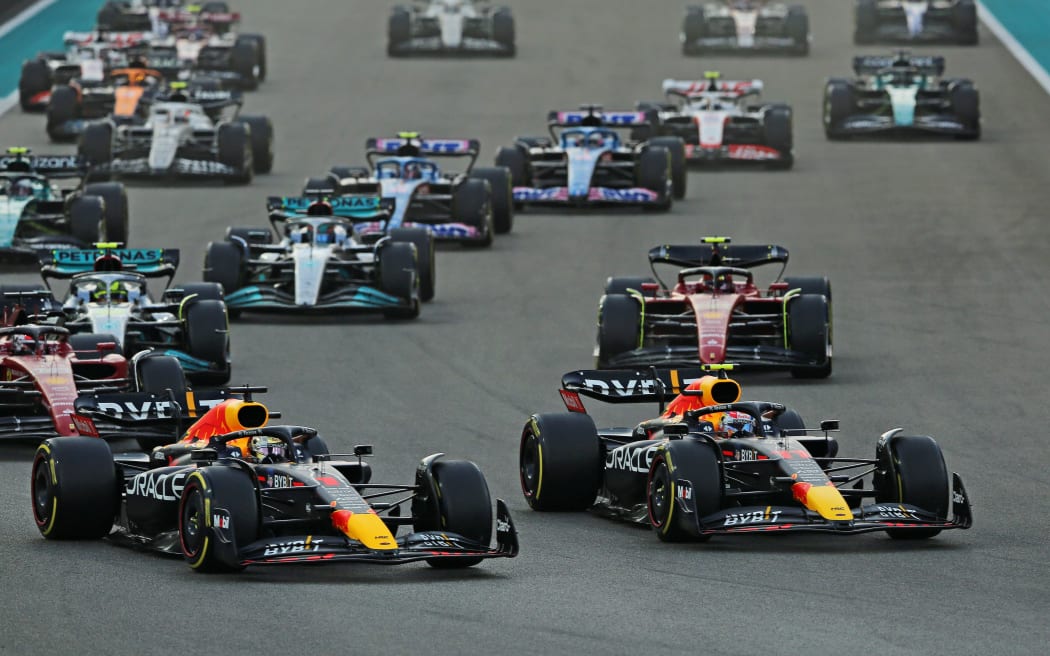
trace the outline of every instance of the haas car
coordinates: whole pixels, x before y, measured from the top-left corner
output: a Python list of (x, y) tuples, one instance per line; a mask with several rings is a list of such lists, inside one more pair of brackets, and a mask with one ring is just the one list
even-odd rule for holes
[[(686, 191), (685, 143), (678, 137), (656, 137), (646, 140), (652, 128), (644, 111), (604, 111), (598, 105), (584, 105), (577, 111), (551, 111), (548, 116), (549, 137), (518, 137), (513, 146), (499, 148), (495, 164), (509, 169), (513, 186), (513, 201), (519, 205), (601, 206), (606, 205), (639, 206), (660, 210), (670, 210), (674, 198), (684, 198)], [(629, 140), (620, 133), (629, 129), (632, 136)]]
[[(213, 283), (187, 283), (175, 288), (170, 286), (179, 262), (179, 251), (175, 249), (125, 249), (114, 243), (100, 243), (92, 250), (55, 250), (42, 263), (41, 274), (48, 286), (55, 280), (68, 280), (69, 286), (64, 301), (51, 313), (73, 334), (91, 333), (111, 336), (117, 345), (117, 351), (130, 354), (146, 349), (178, 359), (189, 380), (196, 383), (219, 384), (229, 381), (231, 369), (227, 313), (221, 287)], [(149, 278), (166, 278), (166, 284), (158, 299), (154, 299), (148, 287)]]
[(244, 399), (231, 399), (218, 404), (194, 422), (178, 442), (142, 455), (114, 455), (106, 442), (84, 436), (45, 441), (37, 450), (31, 478), (34, 520), (46, 539), (97, 539), (109, 536), (112, 541), (183, 557), (190, 567), (201, 572), (236, 571), (251, 565), (339, 562), (390, 564), (424, 562), (441, 569), (470, 567), (487, 558), (514, 557), (518, 552), (517, 534), (504, 501), (496, 500), (496, 544), (490, 546), (494, 521), (488, 485), (479, 468), (470, 461), (442, 459), (442, 453), (422, 458), (412, 484), (383, 484), (371, 482), (372, 467), (363, 458), (372, 454), (372, 446), (355, 446), (351, 455), (331, 454), (317, 430), (299, 425), (268, 425), (269, 411), (246, 394)]
[(250, 183), (254, 174), (270, 172), (273, 161), (273, 126), (267, 117), (239, 115), (240, 97), (219, 91), (206, 93), (225, 94), (212, 105), (203, 99), (194, 103), (182, 83), (173, 83), (172, 93), (151, 104), (144, 119), (127, 123), (112, 119), (91, 123), (83, 128), (77, 151), (92, 166), (92, 177), (213, 179), (240, 184)]
[(469, 0), (421, 0), (411, 6), (400, 5), (393, 8), (388, 22), (388, 52), (389, 56), (424, 55), (465, 55), (514, 56), (516, 51), (514, 18), (509, 7), (494, 7), (486, 3)]
[(390, 216), (389, 204), (373, 197), (342, 197), (324, 201), (303, 197), (269, 197), (267, 204), (273, 228), (230, 227), (224, 241), (209, 243), (205, 256), (204, 280), (222, 285), (230, 312), (235, 317), (243, 311), (318, 313), (357, 312), (381, 313), (390, 318), (416, 318), (419, 313), (421, 300), (431, 300), (434, 288), (433, 240), (423, 229), (400, 229), (372, 244), (361, 244), (353, 238), (354, 220), (382, 220)]
[(788, 169), (794, 162), (792, 115), (790, 106), (779, 103), (762, 103), (759, 99), (763, 86), (761, 80), (741, 81), (722, 80), (716, 72), (707, 72), (705, 80), (663, 80), (663, 90), (670, 102), (640, 102), (636, 109), (646, 112), (655, 134), (679, 137), (685, 142), (685, 157), (689, 164), (739, 163), (760, 164), (769, 168)]
[[(494, 234), (504, 234), (511, 231), (513, 223), (512, 190), (509, 172), (500, 167), (475, 167), (481, 143), (472, 139), (425, 139), (415, 132), (402, 132), (393, 138), (369, 138), (366, 143), (368, 167), (334, 166), (324, 178), (308, 178), (303, 196), (324, 197), (343, 195), (379, 195), (394, 202), (393, 212), (387, 221), (355, 222), (355, 235), (364, 241), (375, 241), (392, 229), (411, 228), (426, 229), (437, 240), (460, 243), (466, 246), (487, 247), (492, 244)], [(442, 169), (434, 159), (453, 158), (470, 158), (465, 172), (453, 173)]]
[(978, 21), (977, 4), (975, 0), (856, 0), (854, 42), (859, 45), (881, 43), (927, 43), (973, 45), (978, 43)]
[(16, 265), (36, 264), (41, 254), (54, 249), (84, 249), (101, 239), (127, 240), (129, 217), (127, 195), (123, 185), (114, 183), (85, 183), (86, 166), (82, 159), (72, 155), (33, 155), (28, 148), (13, 147), (0, 157), (0, 263)]
[[(569, 413), (532, 415), (522, 431), (519, 452), (521, 490), (534, 511), (593, 511), (598, 514), (651, 527), (661, 541), (702, 541), (722, 535), (806, 532), (845, 535), (884, 530), (892, 539), (928, 539), (947, 529), (969, 529), (973, 523), (970, 504), (960, 476), (948, 472), (939, 444), (929, 436), (907, 435), (898, 427), (876, 439), (874, 458), (840, 458), (836, 439), (829, 434), (839, 428), (836, 420), (821, 421), (819, 429), (808, 428), (798, 412), (776, 402), (740, 401), (740, 387), (735, 381), (696, 370), (655, 370), (649, 371), (576, 371), (563, 376), (561, 392)], [(660, 415), (630, 428), (598, 429), (583, 405), (582, 396), (618, 403), (660, 401)]]
[(779, 53), (797, 55), (808, 55), (811, 39), (808, 14), (802, 5), (787, 5), (781, 2), (762, 0), (720, 0), (687, 7), (680, 35), (684, 55), (704, 55), (714, 53)]
[[(788, 261), (788, 250), (778, 245), (732, 245), (726, 237), (711, 237), (696, 245), (665, 245), (652, 248), (648, 254), (653, 277), (609, 277), (599, 307), (595, 356), (599, 368), (617, 368), (649, 365), (686, 366), (732, 362), (746, 367), (788, 369), (796, 378), (825, 378), (832, 370), (831, 284), (825, 277), (781, 277)], [(755, 282), (753, 268), (769, 264), (781, 266), (775, 280), (764, 291)], [(670, 286), (659, 277), (656, 264), (677, 267), (675, 281)]]
[(963, 140), (975, 140), (981, 136), (981, 123), (978, 91), (971, 80), (960, 78), (943, 78), (946, 60), (939, 56), (916, 56), (903, 52), (890, 56), (858, 56), (853, 59), (853, 68), (857, 76), (854, 80), (831, 78), (825, 86), (823, 120), (827, 138), (834, 139), (861, 136), (922, 134), (950, 136)]

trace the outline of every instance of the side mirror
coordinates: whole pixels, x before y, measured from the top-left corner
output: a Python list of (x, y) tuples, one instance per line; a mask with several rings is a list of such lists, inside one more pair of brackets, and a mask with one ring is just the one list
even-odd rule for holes
[(353, 452), (354, 456), (360, 457), (373, 455), (373, 445), (355, 445)]
[(101, 352), (114, 351), (118, 348), (116, 342), (101, 342), (97, 344), (97, 350)]
[(822, 420), (820, 424), (820, 430), (826, 432), (831, 431), (835, 431), (839, 430), (839, 420), (835, 419), (831, 419), (827, 420)]

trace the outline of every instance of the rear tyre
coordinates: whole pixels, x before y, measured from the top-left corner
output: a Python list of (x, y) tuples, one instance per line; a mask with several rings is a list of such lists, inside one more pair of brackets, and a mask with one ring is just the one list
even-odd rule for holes
[(263, 116), (239, 116), (237, 121), (248, 126), (252, 153), (252, 165), (255, 173), (271, 173), (274, 155), (273, 145), (274, 139), (274, 128), (270, 119)]
[(642, 331), (642, 314), (638, 300), (630, 296), (619, 294), (609, 294), (602, 297), (599, 310), (597, 341), (598, 345), (597, 368), (608, 368), (613, 358), (619, 355), (639, 348)]
[(119, 490), (116, 470), (109, 444), (97, 438), (75, 436), (46, 439), (38, 448), (33, 462), (31, 478), (31, 496), (35, 523), (42, 536), (48, 539), (99, 539), (109, 534), (113, 526), (119, 505)]
[[(713, 450), (708, 444), (690, 441), (682, 441), (669, 444), (655, 455), (650, 466), (647, 482), (647, 508), (650, 525), (662, 542), (679, 542), (689, 540), (702, 541), (708, 539), (699, 535), (697, 520), (716, 512), (721, 506), (721, 483), (718, 459)], [(688, 514), (677, 510), (677, 490), (680, 479), (688, 480), (692, 488), (692, 497), (695, 510), (694, 514)]]
[(104, 219), (102, 227), (102, 237), (104, 241), (113, 242), (127, 243), (129, 224), (129, 216), (127, 192), (123, 184), (117, 183), (95, 183), (86, 185), (84, 194), (101, 197), (104, 202)]
[(254, 40), (238, 38), (230, 50), (229, 60), (230, 70), (239, 75), (242, 88), (249, 90), (257, 90), (261, 69), (258, 45)]
[(681, 35), (683, 54), (695, 54), (699, 52), (701, 48), (696, 42), (706, 34), (706, 22), (702, 7), (688, 7), (683, 22)]
[(832, 372), (830, 314), (827, 298), (813, 294), (803, 294), (789, 301), (788, 314), (790, 345), (793, 350), (803, 353), (810, 359), (821, 364), (795, 367), (790, 370), (795, 378), (827, 378)]
[(393, 9), (388, 22), (388, 55), (392, 57), (400, 54), (398, 50), (399, 46), (408, 41), (411, 37), (411, 14), (407, 8), (398, 6)]
[(247, 126), (240, 123), (225, 123), (219, 125), (216, 138), (219, 162), (239, 172), (229, 179), (233, 182), (239, 184), (249, 184), (252, 180), (254, 170), (253, 165), (251, 136)]
[[(440, 526), (434, 529), (455, 533), (486, 546), (491, 541), (492, 523), (492, 514), (490, 493), (484, 476), (476, 464), (469, 461), (455, 460), (439, 461), (432, 465), (432, 474), (439, 495), (431, 501), (436, 503)], [(458, 569), (473, 566), (480, 562), (482, 558), (435, 558), (427, 561), (430, 566), (440, 569)]]
[(55, 141), (70, 141), (74, 138), (59, 132), (60, 128), (68, 122), (78, 118), (80, 101), (77, 91), (72, 86), (60, 85), (53, 89), (46, 111), (46, 129), (51, 139)]
[(73, 199), (70, 205), (70, 225), (72, 236), (83, 243), (86, 247), (90, 247), (101, 240), (101, 232), (105, 217), (104, 200), (97, 196), (81, 196)]
[(534, 415), (524, 427), (519, 447), (519, 475), (523, 494), (530, 507), (537, 511), (583, 511), (593, 505), (601, 483), (603, 462), (598, 434), (593, 420), (589, 415), (576, 413)]
[[(185, 374), (178, 360), (172, 356), (160, 355), (153, 355), (137, 359), (134, 365), (135, 369), (134, 373), (137, 391), (160, 396), (167, 397), (169, 389), (176, 400), (180, 405), (185, 403), (188, 386)], [(161, 437), (137, 437), (136, 441), (141, 449), (148, 453), (158, 446), (163, 446), (171, 442), (171, 438)]]
[(21, 108), (25, 111), (33, 111), (39, 108), (33, 101), (34, 97), (40, 94), (51, 90), (53, 81), (50, 69), (46, 61), (39, 59), (24, 61), (19, 81), (19, 99)]
[(958, 43), (961, 45), (977, 45), (979, 40), (977, 27), (978, 21), (978, 16), (976, 4), (973, 0), (959, 0), (953, 8), (953, 23), (958, 35)]
[(267, 53), (265, 36), (258, 34), (240, 34), (237, 39), (241, 41), (254, 43), (257, 56), (257, 80), (260, 82), (265, 81), (267, 74)]
[[(229, 572), (244, 569), (236, 556), (238, 548), (258, 539), (260, 531), (259, 504), (254, 486), (243, 470), (222, 466), (212, 466), (195, 470), (188, 478), (179, 503), (179, 536), (182, 553), (190, 567), (201, 572)], [(217, 508), (228, 512), (229, 527), (223, 528), (214, 526)], [(219, 529), (225, 531), (232, 544), (223, 547), (223, 542), (218, 533)]]
[(197, 372), (191, 375), (196, 382), (213, 385), (220, 385), (229, 381), (231, 372), (230, 362), (228, 321), (225, 303), (220, 300), (198, 300), (190, 303), (185, 312), (183, 324), (187, 341), (187, 349), (190, 355), (215, 365), (217, 369), (206, 372)]
[(957, 137), (962, 140), (974, 140), (979, 139), (981, 130), (979, 100), (979, 95), (977, 90), (969, 80), (962, 80), (955, 84), (949, 93), (952, 110), (960, 121), (971, 129), (970, 133)]
[(407, 307), (389, 308), (383, 311), (386, 317), (397, 319), (415, 319), (419, 313), (418, 280), (415, 248), (410, 243), (396, 242), (388, 242), (379, 252), (377, 266), (380, 289), (387, 294), (409, 302)]
[(208, 282), (220, 284), (226, 296), (241, 288), (244, 274), (242, 252), (238, 246), (230, 242), (210, 242), (207, 248), (204, 262), (203, 279)]
[(652, 277), (636, 277), (621, 276), (617, 277), (609, 277), (606, 282), (604, 292), (607, 295), (627, 295), (629, 290), (642, 291), (642, 284), (655, 283)]
[[(875, 477), (876, 501), (913, 505), (945, 519), (948, 515), (950, 484), (949, 476), (940, 447), (932, 437), (895, 435), (888, 442), (885, 449), (877, 449), (876, 458), (878, 464)], [(927, 539), (937, 535), (941, 529), (891, 529), (886, 532), (895, 539)]]
[[(510, 171), (511, 186), (513, 191), (513, 187), (521, 187), (528, 186), (529, 182), (526, 153), (523, 149), (516, 146), (500, 147), (495, 158), (495, 165), (505, 167)], [(513, 206), (514, 211), (522, 211), (524, 203), (514, 201)]]
[[(113, 158), (112, 154), (113, 148), (113, 125), (108, 122), (93, 122), (86, 125), (78, 144), (78, 154), (91, 166), (102, 166), (110, 164)], [(91, 173), (91, 179), (101, 181), (109, 179), (108, 173)]]
[(793, 5), (788, 8), (788, 12), (785, 19), (785, 34), (794, 41), (795, 49), (795, 53), (799, 55), (805, 55), (809, 53), (810, 47), (809, 37), (810, 31), (808, 15), (804, 7), (797, 5)]
[(499, 7), (493, 12), (492, 21), (493, 39), (505, 47), (507, 56), (514, 56), (516, 49), (515, 40), (516, 42), (515, 24), (513, 16), (510, 9), (506, 7)]
[(488, 181), (491, 189), (491, 206), (493, 221), (493, 227), (496, 234), (506, 234), (512, 231), (513, 223), (513, 206), (511, 172), (505, 167), (483, 167), (473, 169), (470, 173), (470, 177)]
[(414, 244), (416, 248), (416, 266), (419, 282), (419, 296), (421, 301), (426, 302), (433, 300), (435, 293), (436, 280), (435, 265), (435, 241), (433, 237), (425, 228), (397, 228), (389, 231), (389, 235), (394, 242), (406, 242)]
[(814, 294), (826, 297), (830, 306), (832, 295), (831, 285), (828, 277), (816, 276), (789, 276), (784, 278), (784, 282), (788, 285), (789, 290), (800, 289), (800, 294)]
[(453, 190), (453, 216), (476, 229), (479, 235), (477, 239), (464, 242), (465, 246), (484, 248), (490, 247), (492, 243), (494, 230), (492, 206), (490, 200), (492, 193), (492, 188), (485, 180), (468, 178)]
[(781, 105), (776, 105), (768, 110), (765, 115), (764, 126), (766, 145), (777, 150), (781, 155), (780, 159), (770, 162), (769, 169), (790, 169), (793, 165), (793, 142), (792, 113), (789, 107)]
[(670, 209), (672, 201), (672, 196), (668, 187), (671, 158), (669, 151), (662, 147), (648, 147), (640, 153), (636, 166), (636, 181), (638, 186), (652, 191), (659, 194), (660, 199), (653, 207), (658, 210), (665, 211)]
[(855, 11), (855, 22), (854, 43), (857, 45), (865, 45), (874, 43), (876, 40), (876, 35), (878, 24), (878, 15), (877, 0), (858, 0)]
[(842, 139), (848, 135), (842, 130), (842, 125), (853, 113), (856, 103), (852, 84), (846, 80), (833, 79), (828, 82), (825, 89), (823, 119), (825, 132), (828, 139)]
[(687, 191), (687, 168), (684, 141), (679, 137), (653, 137), (649, 142), (651, 146), (664, 147), (670, 155), (670, 171), (673, 194), (674, 199), (683, 199)]

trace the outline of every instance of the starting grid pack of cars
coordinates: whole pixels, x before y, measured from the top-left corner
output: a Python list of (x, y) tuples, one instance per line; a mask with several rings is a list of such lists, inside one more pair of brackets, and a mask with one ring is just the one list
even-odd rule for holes
[[(266, 80), (266, 38), (240, 30), (240, 15), (225, 2), (109, 1), (100, 8), (95, 30), (65, 35), (64, 48), (24, 62), (19, 87), (21, 110), (41, 113), (52, 141), (75, 143), (76, 153), (39, 154), (15, 145), (0, 156), (0, 256), (6, 264), (39, 266), (43, 284), (0, 284), (0, 437), (41, 441), (31, 469), (33, 515), (41, 534), (48, 539), (107, 539), (180, 556), (198, 571), (231, 571), (251, 565), (311, 561), (426, 562), (435, 567), (463, 567), (519, 553), (517, 534), (505, 502), (492, 499), (483, 475), (473, 462), (426, 456), (409, 483), (373, 483), (367, 444), (335, 455), (313, 427), (269, 423), (275, 415), (253, 398), (265, 388), (226, 386), (231, 377), (229, 320), (245, 313), (378, 313), (392, 320), (412, 320), (435, 295), (436, 241), (483, 249), (514, 228), (514, 214), (527, 208), (629, 206), (660, 212), (688, 194), (689, 168), (737, 164), (789, 170), (795, 161), (790, 105), (761, 100), (762, 80), (730, 80), (711, 70), (696, 80), (665, 79), (662, 98), (619, 109), (590, 105), (549, 110), (546, 136), (523, 136), (497, 150), (493, 166), (478, 166), (482, 145), (475, 139), (402, 131), (367, 139), (358, 165), (324, 164), (298, 189), (261, 199), (269, 225), (231, 226), (206, 247), (201, 282), (172, 285), (181, 255), (176, 249), (135, 243), (123, 178), (204, 178), (245, 185), (274, 166), (274, 126), (266, 116), (240, 113), (249, 92)], [(713, 235), (695, 243), (654, 245), (649, 251), (650, 275), (610, 276), (600, 297), (593, 367), (564, 373), (560, 393), (567, 412), (532, 414), (518, 443), (522, 495), (534, 511), (584, 511), (649, 526), (665, 542), (751, 532), (887, 533), (895, 539), (923, 539), (973, 523), (961, 477), (950, 473), (935, 440), (890, 430), (877, 441), (873, 458), (839, 456), (833, 420), (809, 427), (795, 410), (777, 402), (744, 400), (734, 369), (780, 369), (797, 378), (826, 378), (833, 372), (832, 287), (827, 277), (786, 275), (788, 248), (777, 244), (741, 244)], [(851, 78), (830, 78), (824, 90), (823, 121), (827, 139), (924, 133), (971, 140), (980, 137), (979, 94), (971, 80), (945, 77), (945, 58), (892, 51), (854, 57)], [(390, 12), (387, 50), (390, 57), (453, 55), (515, 56), (515, 21), (509, 9), (465, 0), (431, 0)], [(680, 32), (683, 55), (755, 51), (805, 57), (811, 41), (806, 11), (771, 0), (715, 0), (686, 8)], [(856, 44), (977, 43), (976, 8), (972, 0), (856, 0)], [(597, 428), (583, 400), (657, 404), (631, 428)], [(134, 439), (143, 452), (114, 455), (106, 439)], [(777, 272), (768, 287), (754, 282), (759, 266)]]

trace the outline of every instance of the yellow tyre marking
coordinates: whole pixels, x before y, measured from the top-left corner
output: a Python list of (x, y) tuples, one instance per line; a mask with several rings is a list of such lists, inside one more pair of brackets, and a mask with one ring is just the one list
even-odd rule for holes
[(539, 456), (538, 476), (536, 489), (534, 497), (537, 501), (540, 497), (540, 492), (542, 487), (543, 469), (543, 461), (542, 446), (537, 441), (537, 448)]

